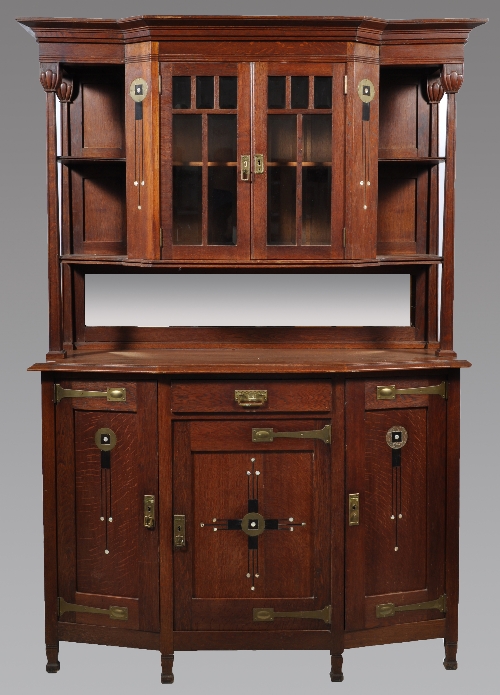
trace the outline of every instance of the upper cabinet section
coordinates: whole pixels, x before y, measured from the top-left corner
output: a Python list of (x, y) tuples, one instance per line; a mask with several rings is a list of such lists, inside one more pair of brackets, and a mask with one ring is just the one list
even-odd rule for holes
[(58, 225), (63, 258), (126, 263), (254, 265), (308, 263), (345, 265), (428, 258), (439, 260), (444, 211), (438, 208), (454, 143), (439, 127), (442, 94), (457, 92), (462, 80), (463, 46), (471, 29), (484, 20), (441, 20), (387, 21), (372, 18), (254, 17), (150, 17), (121, 20), (20, 19), (39, 40), (42, 81), (45, 91), (59, 96), (60, 119), (54, 109), (54, 129), (60, 129), (49, 142), (59, 214), (52, 211), (52, 223)]

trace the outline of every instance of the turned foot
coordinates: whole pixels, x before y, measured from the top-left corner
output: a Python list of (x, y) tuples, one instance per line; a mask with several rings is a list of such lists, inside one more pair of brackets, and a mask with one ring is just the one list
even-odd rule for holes
[(161, 678), (161, 684), (170, 684), (174, 682), (173, 667), (174, 655), (172, 654), (170, 655), (162, 655), (161, 660), (162, 669)]
[(58, 653), (59, 649), (58, 646), (46, 646), (46, 654), (47, 660), (46, 669), (47, 673), (57, 673), (60, 669), (60, 664), (58, 658)]
[(344, 678), (342, 671), (343, 658), (342, 655), (331, 655), (331, 665), (330, 678), (332, 682), (343, 682)]
[(457, 659), (456, 661), (457, 647), (458, 647), (457, 643), (449, 642), (445, 642), (445, 658), (443, 662), (443, 665), (446, 670), (455, 670), (458, 668)]

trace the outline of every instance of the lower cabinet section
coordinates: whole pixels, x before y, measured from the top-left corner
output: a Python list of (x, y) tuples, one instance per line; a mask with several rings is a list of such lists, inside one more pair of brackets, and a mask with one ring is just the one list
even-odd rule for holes
[(44, 410), (45, 438), (55, 427), (54, 461), (44, 460), (45, 474), (54, 466), (57, 548), (46, 548), (46, 599), (57, 611), (47, 610), (49, 670), (57, 670), (57, 639), (161, 649), (164, 682), (171, 682), (174, 649), (260, 648), (327, 649), (332, 655), (332, 680), (341, 680), (343, 648), (442, 636), (447, 642), (447, 668), (456, 668), (458, 536), (446, 520), (458, 510), (453, 484), (458, 474), (458, 371), (391, 375), (337, 376), (318, 379), (218, 380), (123, 380), (101, 376), (55, 380), (55, 402)]

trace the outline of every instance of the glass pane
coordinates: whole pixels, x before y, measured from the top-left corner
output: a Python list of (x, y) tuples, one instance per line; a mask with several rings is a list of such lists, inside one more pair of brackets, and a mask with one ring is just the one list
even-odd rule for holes
[(237, 77), (229, 76), (221, 76), (219, 79), (219, 108), (224, 109), (237, 109)]
[(196, 79), (196, 109), (214, 109), (214, 80), (213, 76), (198, 76)]
[(314, 108), (332, 108), (332, 77), (320, 77), (316, 76), (314, 79)]
[(308, 162), (331, 162), (332, 154), (332, 119), (331, 114), (317, 115), (303, 114), (303, 161)]
[(173, 88), (172, 107), (175, 109), (187, 109), (191, 108), (191, 78), (188, 76), (173, 76)]
[(268, 167), (268, 222), (267, 241), (268, 245), (296, 245), (296, 167)]
[(297, 158), (297, 115), (268, 115), (268, 161), (273, 162), (295, 162)]
[(268, 108), (286, 108), (286, 77), (277, 76), (271, 77), (268, 77)]
[(236, 167), (209, 167), (208, 172), (208, 245), (230, 244), (236, 244), (237, 239), (236, 224), (236, 179), (237, 171)]
[(305, 76), (291, 76), (291, 108), (296, 109), (307, 109), (309, 100), (309, 77)]
[(172, 239), (174, 245), (201, 245), (202, 241), (202, 167), (182, 166), (173, 166), (173, 226)]
[(213, 162), (236, 162), (237, 158), (237, 134), (236, 130), (237, 124), (237, 115), (208, 115), (208, 161)]
[(302, 245), (326, 245), (330, 243), (331, 213), (331, 167), (303, 167), (302, 172)]
[(189, 162), (201, 162), (202, 158), (202, 116), (194, 114), (193, 115), (175, 114), (173, 117), (173, 161), (186, 163)]

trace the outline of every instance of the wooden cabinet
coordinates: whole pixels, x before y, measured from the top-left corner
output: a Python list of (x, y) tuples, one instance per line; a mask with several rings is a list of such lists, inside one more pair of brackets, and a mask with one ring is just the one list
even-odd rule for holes
[[(455, 670), (458, 638), (459, 370), (471, 365), (453, 352), (454, 204), (456, 96), (463, 82), (463, 52), (470, 31), (486, 20), (455, 19), (398, 21), (340, 17), (145, 17), (120, 20), (21, 19), (40, 44), (40, 80), (46, 93), (49, 284), (49, 349), (46, 360), (30, 368), (42, 372), (46, 631), (47, 671), (57, 672), (60, 640), (145, 648), (161, 651), (162, 683), (172, 683), (174, 651), (205, 649), (322, 649), (330, 652), (332, 681), (342, 681), (342, 654), (346, 648), (441, 637), (445, 643), (445, 668)], [(115, 321), (110, 301), (101, 296), (102, 319), (86, 322), (90, 275), (130, 275), (248, 273), (257, 289), (264, 273), (296, 273), (368, 276), (406, 275), (410, 288), (403, 318), (356, 320), (356, 301), (344, 326), (327, 316), (321, 325), (281, 325), (272, 289), (258, 305), (258, 319), (241, 318), (241, 325), (178, 325), (180, 320)], [(202, 291), (196, 299), (202, 311), (214, 308)], [(179, 299), (174, 289), (161, 300), (170, 307)], [(327, 303), (348, 302), (331, 291)]]

